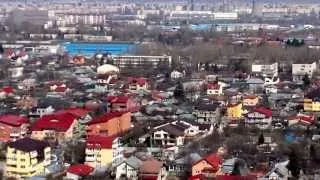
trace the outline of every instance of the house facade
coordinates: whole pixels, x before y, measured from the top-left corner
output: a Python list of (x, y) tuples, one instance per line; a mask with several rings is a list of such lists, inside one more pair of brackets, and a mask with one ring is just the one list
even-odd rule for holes
[(316, 70), (317, 69), (317, 65), (316, 62), (314, 62), (310, 64), (292, 64), (292, 80), (295, 82), (302, 81), (305, 75), (308, 75), (309, 78), (312, 78), (313, 74)]
[(106, 113), (100, 116), (95, 118), (91, 121), (89, 122), (87, 127), (86, 130), (87, 136), (97, 136), (95, 135), (112, 136), (117, 135), (127, 131), (131, 128), (131, 113), (129, 112), (112, 112), (110, 113)]
[(312, 91), (306, 95), (305, 94), (304, 101), (304, 111), (311, 112), (316, 112), (320, 111), (320, 99), (317, 97), (320, 97), (320, 89), (316, 89)]
[(136, 157), (135, 156), (131, 156), (131, 157), (125, 160), (116, 167), (116, 179), (120, 179), (121, 177), (125, 177), (129, 179), (136, 180), (138, 179), (139, 171), (141, 164), (142, 166), (142, 161)]
[(249, 96), (248, 94), (248, 96), (244, 96), (242, 102), (243, 106), (255, 106), (259, 103), (259, 99), (258, 96), (253, 95)]
[(123, 161), (123, 149), (119, 137), (94, 136), (89, 136), (87, 140), (86, 148), (85, 152), (86, 156), (85, 159), (85, 164), (89, 165), (89, 166), (97, 168), (102, 167), (108, 167), (116, 165)]
[(24, 138), (8, 144), (6, 158), (6, 176), (11, 177), (21, 178), (25, 178), (32, 177), (38, 175), (46, 175), (46, 168), (51, 162), (51, 150), (49, 144), (46, 142), (32, 139), (28, 138)]
[(139, 111), (140, 106), (139, 105), (139, 104), (133, 101), (131, 97), (123, 96), (109, 96), (107, 97), (108, 107), (108, 111), (111, 112), (135, 112)]
[(128, 80), (129, 91), (130, 90), (134, 92), (144, 91), (148, 90), (149, 86), (149, 85), (146, 79), (142, 77), (137, 78), (131, 77), (129, 77)]
[(252, 125), (257, 127), (261, 129), (266, 129), (270, 127), (271, 126), (272, 118), (272, 110), (262, 107), (256, 107), (258, 108), (254, 108), (253, 110), (246, 114), (245, 119), (245, 123), (250, 126)]
[(219, 107), (219, 103), (210, 103), (206, 104), (202, 103), (194, 107), (193, 113), (196, 117), (197, 118), (197, 122), (201, 124), (214, 124), (219, 120), (221, 111)]
[(237, 103), (235, 104), (229, 104), (227, 107), (227, 117), (230, 119), (240, 119), (242, 117), (243, 109), (242, 103)]
[(222, 85), (221, 85), (218, 83), (209, 83), (207, 86), (207, 95), (221, 95), (223, 94), (223, 90)]
[(0, 141), (3, 142), (14, 141), (18, 139), (22, 138), (26, 136), (29, 128), (29, 122), (27, 118), (25, 117), (13, 115), (0, 115)]
[(261, 63), (256, 63), (252, 64), (252, 72), (253, 74), (257, 74), (265, 76), (270, 77), (278, 76), (278, 62), (274, 62), (276, 63), (265, 64)]
[(196, 162), (196, 163), (192, 165), (192, 176), (196, 176), (197, 175), (210, 173), (210, 174), (213, 178), (215, 175), (219, 173), (222, 163), (223, 162), (221, 157), (217, 154), (211, 154)]
[(73, 114), (64, 112), (65, 113), (57, 113), (43, 116), (39, 119), (31, 126), (32, 132), (31, 137), (35, 139), (41, 140), (45, 139), (49, 140), (56, 141), (56, 140), (61, 141), (72, 138), (74, 134), (74, 130), (78, 122), (78, 116), (77, 116)]

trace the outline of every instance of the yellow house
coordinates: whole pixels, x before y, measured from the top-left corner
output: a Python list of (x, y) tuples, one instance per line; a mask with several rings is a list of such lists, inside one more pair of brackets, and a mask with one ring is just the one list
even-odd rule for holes
[(320, 111), (320, 88), (318, 89), (316, 89), (310, 92), (305, 96), (304, 103), (304, 111)]
[(6, 177), (24, 178), (31, 177), (38, 175), (45, 175), (46, 171), (46, 167), (51, 164), (51, 151), (50, 147), (48, 143), (44, 141), (35, 140), (30, 138), (24, 138), (8, 144), (6, 158)]
[(304, 99), (304, 111), (320, 111), (320, 101), (316, 101), (311, 99)]
[(104, 167), (109, 167), (113, 165), (115, 165), (119, 163), (123, 160), (122, 148), (120, 143), (120, 139), (116, 137), (96, 136), (89, 136), (87, 140), (85, 164), (95, 168)]
[(192, 176), (200, 175), (201, 174), (205, 175), (206, 174), (210, 175), (214, 177), (215, 175), (219, 173), (222, 163), (222, 159), (219, 155), (214, 153), (215, 154), (211, 154), (195, 163), (192, 167)]
[(229, 104), (227, 107), (227, 117), (230, 119), (240, 119), (242, 116), (242, 103), (239, 103), (235, 104)]

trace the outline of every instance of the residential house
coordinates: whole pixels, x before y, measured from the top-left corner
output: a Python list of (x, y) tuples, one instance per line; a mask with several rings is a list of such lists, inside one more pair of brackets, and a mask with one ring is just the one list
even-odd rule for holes
[(131, 97), (125, 96), (108, 96), (107, 99), (108, 104), (108, 108), (107, 108), (109, 112), (135, 112), (139, 111), (139, 107), (140, 108), (139, 104), (133, 101)]
[(29, 122), (27, 118), (22, 116), (12, 115), (0, 115), (0, 141), (3, 142), (14, 141), (20, 138), (22, 138), (26, 136), (28, 132), (29, 124)]
[(158, 145), (165, 146), (182, 146), (186, 137), (193, 137), (199, 134), (200, 132), (199, 127), (183, 121), (173, 121), (175, 122), (168, 123), (155, 127), (154, 126), (154, 130), (152, 138), (154, 143)]
[(207, 86), (207, 95), (222, 95), (223, 93), (223, 89), (221, 85), (217, 82), (218, 83), (209, 83)]
[(285, 179), (289, 179), (290, 175), (290, 173), (287, 167), (289, 163), (289, 159), (288, 161), (281, 162), (276, 164), (275, 165), (270, 171), (261, 178), (263, 180), (272, 180)]
[(320, 111), (320, 88), (316, 89), (312, 91), (305, 95), (304, 100), (304, 111), (312, 112), (316, 112)]
[(245, 121), (246, 125), (252, 125), (256, 126), (261, 129), (266, 129), (270, 127), (272, 122), (272, 110), (264, 107), (257, 107), (247, 113), (245, 116)]
[(258, 63), (253, 63), (252, 66), (252, 73), (254, 74), (258, 74), (260, 75), (269, 77), (278, 76), (278, 62), (266, 64), (257, 62)]
[(242, 118), (243, 109), (242, 107), (242, 103), (238, 103), (234, 104), (228, 104), (227, 107), (227, 117), (230, 119), (238, 119)]
[(216, 174), (218, 174), (221, 168), (223, 161), (219, 154), (213, 153), (203, 158), (197, 162), (192, 165), (192, 176), (194, 176), (202, 174), (207, 174), (207, 178), (208, 177), (210, 176), (215, 177)]
[(154, 159), (149, 160), (143, 161), (139, 171), (139, 179), (144, 180), (151, 180), (149, 179), (155, 180), (159, 180), (166, 179), (167, 174), (166, 169), (164, 166), (164, 163)]
[(11, 87), (9, 86), (4, 86), (4, 87), (0, 89), (0, 99), (3, 99), (10, 96), (13, 96), (15, 90)]
[(67, 170), (66, 179), (79, 180), (86, 176), (90, 175), (94, 170), (94, 168), (90, 166), (83, 164), (77, 164), (69, 166)]
[(221, 112), (219, 105), (221, 104), (213, 102), (212, 104), (211, 102), (205, 103), (201, 102), (201, 103), (195, 106), (193, 112), (197, 119), (197, 122), (201, 124), (214, 124), (218, 122), (220, 117), (220, 110)]
[(149, 84), (147, 80), (145, 78), (141, 77), (139, 78), (129, 77), (128, 80), (129, 90), (133, 91), (134, 92), (144, 91), (148, 90), (149, 86)]
[(5, 176), (10, 177), (22, 178), (33, 177), (37, 175), (46, 175), (46, 167), (51, 164), (51, 149), (48, 143), (44, 141), (35, 140), (30, 138), (24, 138), (8, 144), (6, 158), (6, 169)]
[(153, 133), (152, 139), (153, 139), (154, 144), (167, 147), (174, 146), (180, 146), (184, 145), (184, 134), (183, 130), (181, 130), (179, 126), (176, 126), (172, 124), (168, 124), (168, 125), (157, 127)]
[(35, 108), (34, 108), (29, 112), (29, 116), (34, 117), (42, 117), (43, 115), (52, 114), (55, 110), (51, 105), (50, 106), (44, 107), (39, 106)]
[(186, 154), (186, 155), (178, 159), (175, 158), (171, 161), (167, 161), (166, 164), (168, 168), (168, 174), (171, 176), (182, 176), (186, 174), (189, 170), (188, 168), (190, 165), (195, 163), (202, 159), (202, 157), (197, 153), (189, 153), (191, 154)]
[(76, 126), (77, 122), (77, 120), (79, 117), (75, 115), (70, 113), (63, 112), (61, 113), (57, 113), (46, 115), (43, 116), (34, 123), (31, 128), (32, 132), (31, 137), (37, 139), (42, 140), (44, 139), (51, 140), (55, 141), (56, 140), (60, 141), (72, 138), (74, 134), (74, 130)]
[(116, 179), (121, 179), (119, 178), (125, 177), (128, 179), (137, 180), (139, 176), (139, 170), (142, 164), (142, 161), (136, 157), (134, 156), (132, 156), (127, 159), (126, 159), (122, 162), (116, 166)]
[(296, 125), (302, 126), (306, 128), (311, 125), (315, 122), (315, 117), (312, 115), (310, 115), (298, 113), (296, 116), (290, 117), (288, 119), (288, 125), (291, 126), (298, 126)]
[(245, 95), (247, 96), (243, 96), (242, 101), (243, 106), (251, 107), (254, 106), (258, 105), (259, 101), (259, 97), (255, 95)]
[(86, 155), (85, 160), (85, 164), (89, 165), (89, 166), (97, 168), (102, 167), (106, 167), (118, 165), (123, 159), (123, 150), (121, 146), (120, 138), (119, 137), (95, 136), (89, 136), (87, 140), (86, 149), (85, 151)]
[(292, 80), (295, 82), (301, 82), (303, 79), (306, 74), (309, 78), (312, 78), (313, 74), (316, 70), (317, 69), (317, 65), (316, 62), (314, 62), (310, 64), (292, 64)]
[(131, 128), (131, 113), (129, 112), (112, 112), (110, 113), (106, 113), (102, 115), (92, 119), (88, 124), (86, 131), (88, 136), (102, 135), (107, 136), (112, 136), (120, 134), (127, 131)]

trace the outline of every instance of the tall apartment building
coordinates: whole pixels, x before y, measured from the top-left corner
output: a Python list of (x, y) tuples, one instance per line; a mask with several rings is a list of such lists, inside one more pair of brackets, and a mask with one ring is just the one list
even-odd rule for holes
[(253, 74), (257, 74), (269, 77), (278, 76), (278, 62), (274, 62), (276, 63), (253, 63), (252, 66), (252, 72)]
[(173, 57), (164, 55), (165, 56), (114, 56), (113, 59), (113, 64), (117, 66), (121, 69), (122, 68), (136, 68), (140, 67), (153, 68), (157, 68), (162, 65), (164, 65), (170, 67), (171, 67), (172, 62), (172, 58)]
[(35, 140), (30, 138), (24, 138), (8, 144), (6, 158), (6, 176), (11, 177), (21, 178), (23, 179), (28, 177), (32, 177), (38, 175), (45, 175), (46, 171), (46, 167), (51, 164), (51, 151), (50, 147), (48, 143), (44, 141)]

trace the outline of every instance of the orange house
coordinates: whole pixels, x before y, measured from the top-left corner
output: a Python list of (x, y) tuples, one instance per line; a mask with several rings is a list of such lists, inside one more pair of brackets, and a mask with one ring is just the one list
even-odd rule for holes
[(87, 132), (87, 136), (97, 136), (95, 135), (112, 136), (117, 135), (123, 132), (125, 132), (129, 130), (131, 126), (131, 113), (129, 112), (110, 112), (112, 113), (107, 113), (100, 116), (94, 119), (88, 123)]
[(221, 164), (223, 163), (222, 159), (219, 155), (214, 153), (215, 154), (211, 154), (195, 163), (192, 167), (192, 176), (195, 176), (200, 174), (204, 174), (208, 176), (214, 176), (218, 174), (220, 170)]
[(29, 124), (29, 122), (27, 118), (25, 117), (14, 115), (0, 115), (0, 141), (2, 142), (6, 142), (12, 140), (16, 140), (20, 138), (22, 138), (26, 135), (27, 135)]

